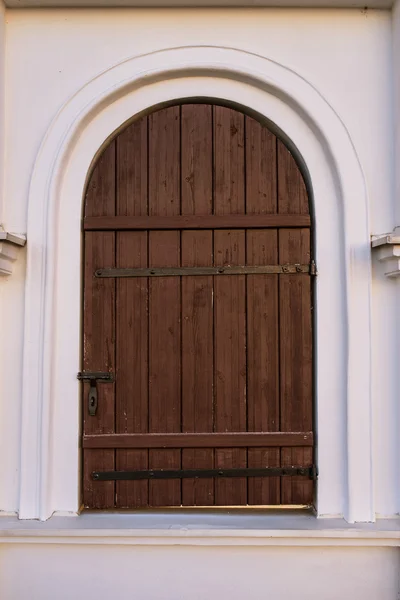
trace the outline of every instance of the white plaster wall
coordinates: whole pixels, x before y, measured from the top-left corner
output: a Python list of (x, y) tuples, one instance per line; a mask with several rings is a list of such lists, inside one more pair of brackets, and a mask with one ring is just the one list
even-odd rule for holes
[(317, 548), (184, 547), (98, 546), (21, 544), (0, 547), (0, 597), (4, 600), (84, 600), (91, 599), (102, 600), (139, 598), (143, 600), (201, 600), (205, 599), (256, 600), (263, 598), (291, 600), (336, 600), (340, 598), (347, 600), (396, 600), (398, 591), (398, 550), (391, 548)]
[[(19, 253), (18, 260), (15, 264), (15, 277), (0, 277), (0, 418), (2, 434), (0, 436), (0, 454), (3, 458), (0, 461), (0, 510), (14, 512), (18, 501), (18, 470), (19, 464), (21, 399), (22, 387), (21, 379), (17, 374), (22, 362), (23, 339), (21, 326), (23, 322), (24, 302), (25, 250)], [(5, 166), (4, 156), (5, 149), (5, 75), (6, 13), (4, 3), (0, 0), (0, 226), (5, 226), (5, 197), (7, 193), (4, 180)], [(25, 224), (21, 223), (17, 231), (25, 230)]]
[[(104, 70), (129, 57), (165, 48), (193, 44), (207, 44), (239, 48), (279, 61), (309, 81), (327, 100), (345, 123), (361, 161), (368, 185), (371, 233), (390, 231), (394, 226), (394, 202), (391, 16), (389, 12), (368, 10), (282, 10), (266, 9), (244, 10), (76, 10), (6, 11), (6, 93), (5, 186), (3, 220), (9, 231), (26, 232), (28, 189), (34, 162), (47, 128), (61, 106), (86, 83)], [(392, 473), (399, 471), (396, 398), (397, 368), (393, 352), (397, 340), (392, 326), (396, 319), (396, 298), (393, 284), (376, 272), (373, 291), (373, 383), (375, 457), (375, 504), (378, 515), (393, 515), (399, 511), (399, 486)], [(15, 511), (18, 503), (19, 433), (20, 422), (23, 293), (24, 279), (23, 252), (13, 278), (0, 284), (1, 337), (13, 342), (0, 344), (0, 364), (2, 368), (0, 418), (0, 477), (0, 510)]]

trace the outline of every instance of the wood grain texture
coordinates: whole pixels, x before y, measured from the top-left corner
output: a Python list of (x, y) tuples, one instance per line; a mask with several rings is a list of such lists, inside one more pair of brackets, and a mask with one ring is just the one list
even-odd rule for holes
[(277, 144), (278, 189), (278, 212), (282, 214), (290, 214), (295, 215), (309, 214), (309, 200), (304, 180), (292, 154), (278, 138)]
[[(138, 278), (134, 279), (117, 279), (116, 318), (116, 426), (118, 433), (146, 433), (148, 428), (148, 278)], [(146, 232), (118, 232), (117, 237), (117, 266), (148, 266), (147, 249), (148, 241)], [(132, 507), (148, 506), (148, 481), (116, 483), (116, 506), (121, 508)], [(117, 470), (148, 469), (148, 450), (117, 450), (116, 455)]]
[[(132, 434), (128, 433), (83, 435), (83, 447), (88, 448), (196, 448), (250, 447), (272, 447), (291, 446), (300, 447), (313, 445), (313, 432), (252, 432), (212, 433), (194, 433), (190, 432), (176, 433), (150, 433), (146, 434), (138, 433)], [(192, 430), (196, 427), (196, 421), (193, 422)], [(204, 412), (204, 407), (200, 408)]]
[[(182, 277), (182, 432), (213, 432), (213, 277), (190, 277)], [(182, 232), (182, 266), (199, 266), (212, 264), (213, 239), (211, 231), (192, 232), (194, 231)], [(185, 480), (182, 485), (183, 505), (208, 505), (214, 503), (214, 480), (201, 479), (203, 480)], [(193, 450), (183, 450), (182, 468), (214, 468), (214, 450)]]
[(234, 110), (218, 106), (214, 106), (214, 182), (214, 211), (216, 215), (237, 214), (245, 214), (245, 209), (244, 138), (244, 115)]
[[(311, 307), (311, 281), (309, 275), (281, 275), (279, 279), (280, 311), (280, 346), (281, 428), (287, 431), (312, 428), (313, 423), (312, 410), (312, 330)], [(306, 229), (301, 231), (279, 230), (279, 252), (280, 260), (309, 259), (310, 249), (310, 231)], [(282, 479), (281, 502), (285, 504), (311, 504), (313, 487), (311, 482), (302, 478), (292, 477)], [(312, 449), (291, 449), (283, 447), (281, 453), (282, 466), (291, 465), (295, 466), (312, 464)]]
[[(248, 430), (253, 431), (278, 431), (280, 423), (279, 418), (279, 328), (278, 275), (248, 275), (247, 280), (247, 392), (248, 396), (247, 408)], [(247, 264), (278, 264), (278, 236), (276, 230), (255, 230), (247, 232)], [(279, 478), (264, 479), (260, 478), (250, 478), (248, 482), (249, 504), (280, 504), (280, 483)], [(248, 467), (280, 466), (280, 453), (278, 449), (264, 448), (248, 450)]]
[[(226, 278), (216, 278), (214, 285), (214, 343), (215, 361), (214, 365), (215, 405), (215, 431), (246, 431), (246, 353), (245, 276), (239, 275)], [(218, 231), (214, 233), (214, 259), (217, 265), (236, 264), (244, 260), (245, 252), (245, 232), (240, 230), (233, 231)], [(247, 504), (247, 479), (230, 480), (226, 478), (215, 481), (215, 500), (218, 505)], [(247, 463), (247, 450), (234, 448), (215, 451), (215, 467), (222, 468), (245, 467)]]
[(115, 141), (117, 153), (116, 154), (117, 181), (116, 190), (116, 213), (117, 217), (137, 217), (142, 218), (148, 215), (148, 121), (147, 117), (143, 117), (133, 123), (126, 129), (119, 134)]
[(149, 216), (175, 216), (180, 214), (180, 182), (181, 178), (180, 171), (180, 106), (176, 106), (160, 110), (149, 115)]
[[(182, 432), (213, 432), (213, 277), (196, 277), (182, 277)], [(182, 219), (203, 219), (202, 223), (212, 215), (213, 201), (212, 105), (195, 104), (181, 106), (181, 149), (182, 153), (181, 180), (181, 205)], [(213, 236), (212, 231), (203, 229), (198, 231), (181, 231), (181, 265), (185, 267), (200, 266), (213, 266)], [(185, 479), (182, 483), (182, 505), (205, 506), (214, 504), (214, 479)], [(214, 468), (214, 450), (209, 448), (187, 448), (182, 451), (182, 469)]]
[(105, 149), (99, 158), (91, 174), (85, 196), (85, 217), (115, 217), (115, 206), (116, 202), (115, 189), (116, 167), (116, 143), (114, 141)]
[[(245, 146), (246, 150), (245, 154), (246, 166), (246, 214), (257, 214), (258, 218), (262, 215), (273, 213), (277, 213), (277, 172), (276, 149), (276, 137), (264, 126), (250, 117), (245, 116)], [(259, 227), (265, 226), (260, 219)], [(277, 223), (276, 227), (283, 226)]]
[[(115, 372), (115, 280), (101, 280), (93, 278), (93, 270), (106, 264), (113, 266), (115, 253), (115, 232), (92, 232), (85, 235), (85, 273), (83, 370)], [(85, 507), (101, 509), (114, 507), (115, 482), (92, 482), (91, 475), (92, 471), (115, 469), (115, 453), (113, 449), (93, 450), (84, 450), (84, 471), (83, 502)], [(101, 383), (97, 385), (98, 407), (96, 416), (89, 416), (88, 407), (89, 383), (84, 383), (83, 388), (83, 418), (84, 432), (90, 434), (115, 432), (115, 383)]]
[(227, 277), (205, 273), (164, 273), (160, 277), (141, 271), (130, 277), (95, 276), (96, 269), (132, 269), (195, 268), (310, 264), (311, 253), (311, 220), (306, 186), (292, 153), (263, 124), (230, 108), (208, 104), (188, 104), (160, 109), (131, 123), (102, 153), (90, 176), (85, 198), (84, 333), (84, 370), (115, 372), (115, 383), (98, 383), (99, 405), (96, 417), (88, 417), (87, 402), (88, 384), (84, 384), (83, 407), (84, 506), (91, 508), (134, 508), (170, 506), (312, 504), (314, 483), (305, 477), (257, 477), (148, 480), (92, 481), (91, 472), (178, 469), (258, 468), (280, 466), (307, 466), (313, 464), (313, 396), (311, 278), (308, 273), (231, 274)]
[(212, 215), (213, 192), (212, 135), (212, 105), (195, 104), (193, 105), (183, 105), (181, 109), (181, 137), (182, 159), (181, 169), (182, 191), (181, 199), (182, 215)]
[(271, 214), (251, 214), (243, 215), (237, 214), (220, 216), (216, 215), (197, 215), (160, 216), (115, 216), (85, 217), (84, 222), (84, 230), (114, 230), (183, 229), (215, 229), (252, 228), (305, 227), (310, 226), (311, 219), (309, 215)]
[[(295, 276), (291, 279), (283, 274), (279, 279), (280, 317), (281, 429), (295, 430), (299, 424), (312, 427), (313, 420), (312, 357), (311, 280), (309, 276)], [(278, 212), (286, 214), (309, 214), (309, 201), (303, 177), (292, 155), (280, 140), (277, 140), (278, 182)], [(311, 253), (310, 229), (291, 230), (279, 229), (279, 261), (310, 259)], [(311, 481), (296, 477), (283, 477), (281, 481), (281, 502), (285, 504), (311, 504), (313, 500), (313, 485)], [(281, 465), (313, 464), (313, 449), (293, 449), (283, 447), (281, 451)]]
[[(215, 408), (214, 431), (246, 431), (246, 329), (245, 306), (245, 276), (232, 276), (224, 280), (216, 278), (214, 285), (214, 386)], [(214, 209), (215, 215), (238, 214), (245, 214), (245, 190), (244, 115), (228, 108), (215, 106), (213, 115), (214, 121)], [(214, 231), (214, 264), (217, 266), (245, 264), (245, 230)], [(215, 482), (215, 504), (220, 505), (233, 505), (247, 504), (247, 482), (245, 478), (236, 480), (220, 479)], [(247, 467), (247, 451), (239, 448), (215, 450), (215, 468)]]
[[(83, 346), (83, 369), (94, 371), (109, 371), (114, 373), (115, 367), (115, 281), (101, 282), (93, 277), (94, 271), (101, 266), (115, 267), (115, 232), (92, 232), (85, 235), (84, 256), (85, 265), (84, 272), (84, 295), (83, 318), (84, 331)], [(115, 216), (115, 188), (116, 167), (115, 160), (115, 142), (112, 142), (103, 152), (93, 170), (86, 190), (85, 207), (85, 214), (95, 216)], [(94, 483), (90, 477), (93, 470), (107, 470), (115, 467), (115, 451), (111, 449), (103, 450), (88, 450), (84, 450), (83, 463), (83, 503), (85, 507), (101, 509), (114, 507), (115, 497), (115, 482)], [(89, 433), (115, 433), (115, 383), (102, 383), (97, 385), (98, 405), (96, 416), (92, 417), (88, 415), (88, 405), (89, 383), (84, 383), (83, 388), (82, 407), (84, 432)]]
[[(150, 279), (149, 285), (149, 432), (179, 432), (181, 427), (181, 328), (180, 324), (181, 306), (180, 278), (172, 277)], [(174, 266), (180, 263), (180, 239), (179, 232), (159, 232), (151, 231), (149, 235), (149, 266), (155, 265)], [(149, 499), (150, 506), (181, 505), (181, 486), (179, 481), (150, 482)], [(150, 450), (149, 459), (149, 467), (154, 469), (167, 468), (181, 468), (181, 450)]]
[[(181, 287), (179, 277), (167, 277), (165, 278), (150, 278), (149, 283), (149, 432), (181, 432)], [(151, 215), (164, 216), (179, 214), (180, 210), (180, 185), (180, 107), (171, 107), (149, 115), (149, 211)], [(149, 231), (149, 266), (180, 266), (180, 231)], [(181, 505), (181, 481), (150, 481), (149, 486), (149, 506)], [(181, 468), (181, 450), (149, 450), (149, 469)]]
[[(146, 277), (135, 280), (117, 280), (116, 285), (116, 429), (119, 434), (148, 433), (148, 282)], [(116, 215), (133, 216), (143, 216), (148, 214), (148, 124), (146, 116), (133, 123), (116, 138)], [(116, 233), (116, 266), (119, 268), (148, 267), (148, 233), (145, 231), (123, 232)], [(116, 508), (144, 507), (148, 505), (148, 481), (117, 481), (116, 486)], [(129, 450), (116, 450), (116, 466), (117, 470), (148, 469), (148, 450)]]

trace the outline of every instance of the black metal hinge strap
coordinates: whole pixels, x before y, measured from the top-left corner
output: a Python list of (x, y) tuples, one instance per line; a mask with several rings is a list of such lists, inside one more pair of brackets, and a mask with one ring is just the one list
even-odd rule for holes
[(95, 416), (97, 411), (98, 403), (97, 382), (113, 382), (114, 380), (113, 374), (109, 372), (92, 372), (84, 371), (78, 373), (77, 378), (82, 381), (86, 381), (90, 383), (90, 387), (88, 397), (88, 411), (90, 416)]
[(92, 472), (92, 479), (96, 481), (126, 480), (167, 479), (173, 479), (225, 477), (231, 478), (236, 477), (263, 477), (286, 476), (306, 476), (312, 479), (316, 479), (317, 475), (317, 470), (315, 466), (303, 467), (298, 467), (289, 466), (285, 467), (244, 468), (230, 469), (197, 469), (175, 470), (150, 470), (128, 471), (114, 471)]
[(231, 266), (209, 267), (183, 267), (141, 268), (106, 268), (95, 270), (95, 276), (99, 278), (140, 277), (157, 277), (180, 276), (208, 276), (231, 275), (283, 274), (315, 274), (315, 263), (309, 264), (295, 264), (273, 265), (251, 266)]

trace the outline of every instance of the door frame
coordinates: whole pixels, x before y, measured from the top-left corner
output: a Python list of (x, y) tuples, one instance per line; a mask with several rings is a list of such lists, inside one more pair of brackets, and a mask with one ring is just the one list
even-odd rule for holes
[(28, 260), (27, 264), (19, 517), (46, 519), (55, 512), (79, 513), (79, 485), (80, 387), (75, 375), (80, 368), (81, 270), (81, 235), (82, 199), (91, 165), (110, 138), (133, 117), (172, 100), (197, 97), (232, 103), (275, 123), (306, 166), (314, 204), (315, 222), (315, 252), (319, 274), (316, 283), (315, 351), (316, 359), (316, 410), (319, 475), (317, 505), (319, 517), (342, 514), (349, 522), (374, 521), (372, 469), (370, 358), (371, 339), (370, 316), (371, 279), (367, 192), (360, 162), (345, 126), (333, 109), (318, 91), (302, 77), (276, 62), (239, 50), (211, 47), (189, 47), (167, 50), (129, 59), (113, 67), (81, 88), (56, 116), (38, 153), (29, 194), (28, 235)]

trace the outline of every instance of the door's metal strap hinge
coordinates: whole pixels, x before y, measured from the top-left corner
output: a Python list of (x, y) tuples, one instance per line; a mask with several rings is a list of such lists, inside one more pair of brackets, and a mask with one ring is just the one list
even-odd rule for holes
[(86, 381), (90, 383), (90, 387), (88, 397), (88, 411), (90, 416), (95, 416), (97, 411), (98, 404), (97, 383), (99, 382), (110, 383), (114, 381), (114, 377), (112, 373), (108, 372), (92, 372), (84, 371), (78, 373), (77, 378), (82, 381)]
[(124, 480), (169, 479), (203, 478), (238, 477), (264, 477), (287, 476), (306, 476), (313, 480), (317, 478), (317, 468), (313, 465), (308, 467), (296, 467), (292, 466), (280, 467), (248, 468), (226, 469), (197, 469), (175, 470), (149, 470), (127, 471), (101, 471), (92, 473), (93, 480), (98, 481)]

